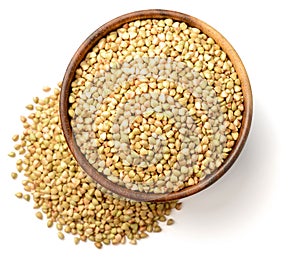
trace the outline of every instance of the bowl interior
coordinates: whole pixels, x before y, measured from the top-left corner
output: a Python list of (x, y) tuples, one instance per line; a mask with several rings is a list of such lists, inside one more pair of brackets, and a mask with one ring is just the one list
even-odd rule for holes
[[(228, 171), (239, 155), (246, 141), (250, 128), (252, 116), (252, 96), (250, 84), (246, 71), (242, 62), (235, 50), (225, 38), (217, 31), (209, 25), (198, 19), (188, 15), (174, 11), (154, 9), (134, 12), (119, 17), (110, 21), (99, 28), (86, 39), (76, 52), (68, 65), (63, 81), (60, 99), (60, 113), (62, 129), (70, 149), (72, 153), (80, 165), (88, 175), (92, 177), (95, 181), (107, 189), (121, 196), (140, 201), (154, 201), (158, 202), (176, 200), (192, 195), (206, 188), (215, 182)], [(229, 57), (237, 73), (241, 83), (244, 101), (244, 108), (241, 128), (239, 130), (239, 136), (232, 150), (221, 166), (213, 173), (200, 181), (197, 185), (186, 187), (176, 192), (161, 194), (139, 192), (131, 190), (113, 183), (95, 169), (87, 160), (80, 150), (73, 134), (68, 113), (69, 105), (68, 101), (71, 89), (71, 84), (74, 79), (77, 68), (86, 55), (98, 42), (102, 38), (112, 31), (117, 29), (126, 23), (137, 20), (150, 19), (161, 19), (170, 18), (176, 21), (180, 21), (184, 22), (190, 26), (198, 28), (204, 33), (215, 40), (215, 41)]]

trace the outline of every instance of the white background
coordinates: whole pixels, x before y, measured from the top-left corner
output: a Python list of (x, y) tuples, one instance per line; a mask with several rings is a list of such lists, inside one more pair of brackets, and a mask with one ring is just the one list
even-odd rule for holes
[[(0, 7), (0, 78), (1, 95), (0, 108), (2, 117), (0, 127), (0, 238), (0, 257), (132, 257), (181, 257), (189, 255), (204, 257), (300, 257), (299, 245), (300, 227), (299, 197), (300, 191), (299, 184), (300, 178), (299, 163), (300, 145), (299, 136), (300, 64), (299, 9), (296, 1), (198, 1), (155, 0), (100, 1), (28, 1), (14, 0), (5, 2), (1, 0)], [(164, 229), (162, 233), (150, 235), (148, 239), (139, 242), (137, 246), (126, 245), (114, 246), (106, 246), (100, 251), (91, 244), (80, 243), (77, 247), (69, 237), (64, 242), (57, 238), (56, 229), (47, 229), (45, 221), (40, 221), (35, 218), (32, 204), (18, 199), (14, 196), (15, 192), (22, 190), (21, 181), (12, 181), (10, 174), (15, 168), (14, 161), (8, 158), (7, 153), (12, 150), (11, 135), (21, 132), (20, 114), (26, 114), (24, 106), (31, 102), (33, 96), (40, 96), (44, 85), (54, 86), (62, 79), (67, 65), (73, 54), (85, 38), (98, 27), (111, 19), (128, 12), (151, 8), (171, 9), (192, 15), (208, 23), (222, 33), (236, 49), (244, 63), (251, 81), (254, 99), (254, 114), (252, 128), (246, 146), (236, 163), (224, 177), (207, 190), (183, 200), (183, 210), (172, 214), (177, 223)]]

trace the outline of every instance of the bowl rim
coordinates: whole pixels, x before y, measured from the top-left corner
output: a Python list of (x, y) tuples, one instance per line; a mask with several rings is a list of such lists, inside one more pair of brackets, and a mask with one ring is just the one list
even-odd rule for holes
[[(150, 9), (131, 12), (120, 16), (109, 21), (94, 31), (80, 46), (73, 56), (66, 70), (62, 84), (59, 104), (59, 108), (61, 125), (64, 136), (71, 152), (84, 171), (94, 180), (102, 186), (112, 192), (124, 197), (138, 201), (164, 202), (181, 199), (190, 196), (207, 188), (213, 184), (227, 172), (239, 156), (246, 142), (250, 130), (253, 110), (253, 104), (252, 93), (249, 79), (245, 68), (239, 56), (235, 50), (225, 37), (215, 29), (201, 20), (190, 15), (175, 11), (158, 9)], [(72, 82), (79, 64), (97, 43), (102, 38), (110, 32), (119, 28), (124, 24), (135, 20), (154, 19), (165, 19), (170, 18), (176, 21), (186, 22), (189, 26), (198, 28), (202, 32), (213, 39), (222, 49), (226, 53), (233, 65), (241, 82), (244, 101), (244, 107), (242, 123), (238, 137), (233, 148), (221, 166), (212, 174), (197, 184), (192, 186), (186, 187), (176, 192), (159, 194), (139, 192), (131, 190), (113, 183), (95, 169), (87, 160), (78, 147), (74, 136), (72, 130), (68, 113), (69, 105), (68, 99)]]

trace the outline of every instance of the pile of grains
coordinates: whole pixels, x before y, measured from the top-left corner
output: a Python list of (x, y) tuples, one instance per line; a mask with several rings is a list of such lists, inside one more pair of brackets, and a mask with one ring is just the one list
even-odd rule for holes
[(132, 190), (144, 192), (163, 193), (177, 191), (185, 187), (197, 184), (220, 167), (231, 151), (239, 135), (244, 107), (241, 83), (233, 66), (226, 54), (214, 40), (203, 33), (199, 29), (190, 27), (186, 24), (168, 19), (161, 20), (147, 19), (128, 23), (100, 40), (96, 46), (86, 56), (76, 71), (69, 98), (71, 123), (78, 146), (89, 162), (100, 172), (113, 182)]
[[(20, 174), (25, 193), (21, 192), (16, 193), (17, 197), (29, 201), (33, 199), (34, 209), (38, 209), (35, 216), (39, 219), (47, 218), (47, 226), (51, 228), (54, 224), (58, 231), (58, 238), (65, 239), (65, 233), (73, 234), (75, 245), (82, 241), (92, 241), (98, 249), (104, 244), (114, 244), (125, 243), (127, 239), (132, 244), (136, 244), (137, 240), (147, 237), (149, 232), (161, 232), (160, 222), (166, 222), (168, 226), (175, 222), (169, 217), (172, 209), (181, 209), (181, 202), (159, 203), (138, 202), (124, 199), (110, 193), (93, 182), (79, 166), (69, 150), (60, 126), (59, 107), (60, 84), (55, 90), (43, 99), (37, 97), (33, 98), (34, 103), (26, 106), (30, 113), (28, 117), (20, 116), (24, 129), (23, 133), (12, 137), (15, 143), (14, 150), (7, 155), (16, 159), (16, 172), (12, 172), (11, 177), (16, 180)], [(45, 86), (44, 91), (49, 92), (50, 88)]]
[[(239, 135), (244, 107), (241, 83), (230, 60), (218, 44), (198, 29), (170, 19), (146, 19), (128, 23), (100, 40), (86, 56), (76, 71), (69, 98), (71, 123), (78, 146), (89, 162), (111, 181), (129, 189), (149, 193), (164, 193), (178, 191), (183, 188), (197, 184), (220, 167), (231, 151)], [(17, 159), (16, 166), (17, 172), (11, 174), (13, 179), (18, 179), (18, 172), (22, 174), (25, 193), (19, 192), (15, 195), (29, 202), (32, 197), (38, 220), (47, 217), (47, 227), (57, 226), (59, 239), (64, 239), (64, 233), (73, 234), (75, 243), (90, 240), (99, 248), (104, 244), (114, 244), (125, 243), (127, 238), (131, 244), (136, 244), (139, 239), (147, 237), (149, 232), (161, 232), (160, 221), (170, 225), (175, 222), (169, 217), (172, 209), (181, 209), (181, 202), (160, 203), (138, 202), (122, 198), (111, 193), (91, 180), (79, 166), (69, 150), (60, 126), (59, 107), (60, 84), (42, 100), (35, 96), (34, 103), (26, 106), (30, 113), (28, 117), (20, 116), (24, 129), (22, 134), (13, 136), (15, 151), (9, 152), (9, 156)], [(44, 91), (49, 92), (50, 88), (45, 86)]]

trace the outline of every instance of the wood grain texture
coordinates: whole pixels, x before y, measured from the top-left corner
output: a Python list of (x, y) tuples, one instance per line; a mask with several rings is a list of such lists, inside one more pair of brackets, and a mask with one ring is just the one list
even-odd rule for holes
[[(199, 192), (205, 189), (215, 182), (226, 173), (238, 157), (244, 146), (250, 130), (251, 125), (253, 105), (251, 88), (248, 76), (244, 66), (240, 58), (237, 53), (228, 41), (216, 30), (204, 22), (194, 17), (178, 12), (166, 10), (154, 9), (146, 10), (129, 13), (114, 19), (103, 25), (90, 35), (82, 44), (76, 52), (67, 67), (63, 81), (60, 99), (60, 116), (62, 129), (68, 145), (72, 153), (83, 170), (98, 183), (107, 189), (122, 196), (139, 201), (144, 201), (161, 202), (181, 199)], [(98, 42), (101, 38), (105, 37), (108, 33), (115, 30), (120, 27), (125, 23), (137, 20), (150, 19), (161, 19), (170, 18), (176, 21), (181, 21), (186, 23), (190, 26), (199, 28), (204, 33), (215, 40), (215, 41), (223, 50), (227, 54), (235, 69), (241, 82), (242, 89), (244, 100), (244, 108), (242, 124), (239, 132), (239, 136), (231, 152), (220, 168), (211, 175), (203, 180), (199, 184), (189, 187), (187, 187), (179, 191), (165, 194), (151, 194), (130, 190), (113, 183), (100, 173), (91, 165), (88, 162), (77, 145), (73, 134), (68, 113), (69, 106), (68, 99), (70, 93), (71, 83), (74, 79), (75, 73), (80, 63)]]

